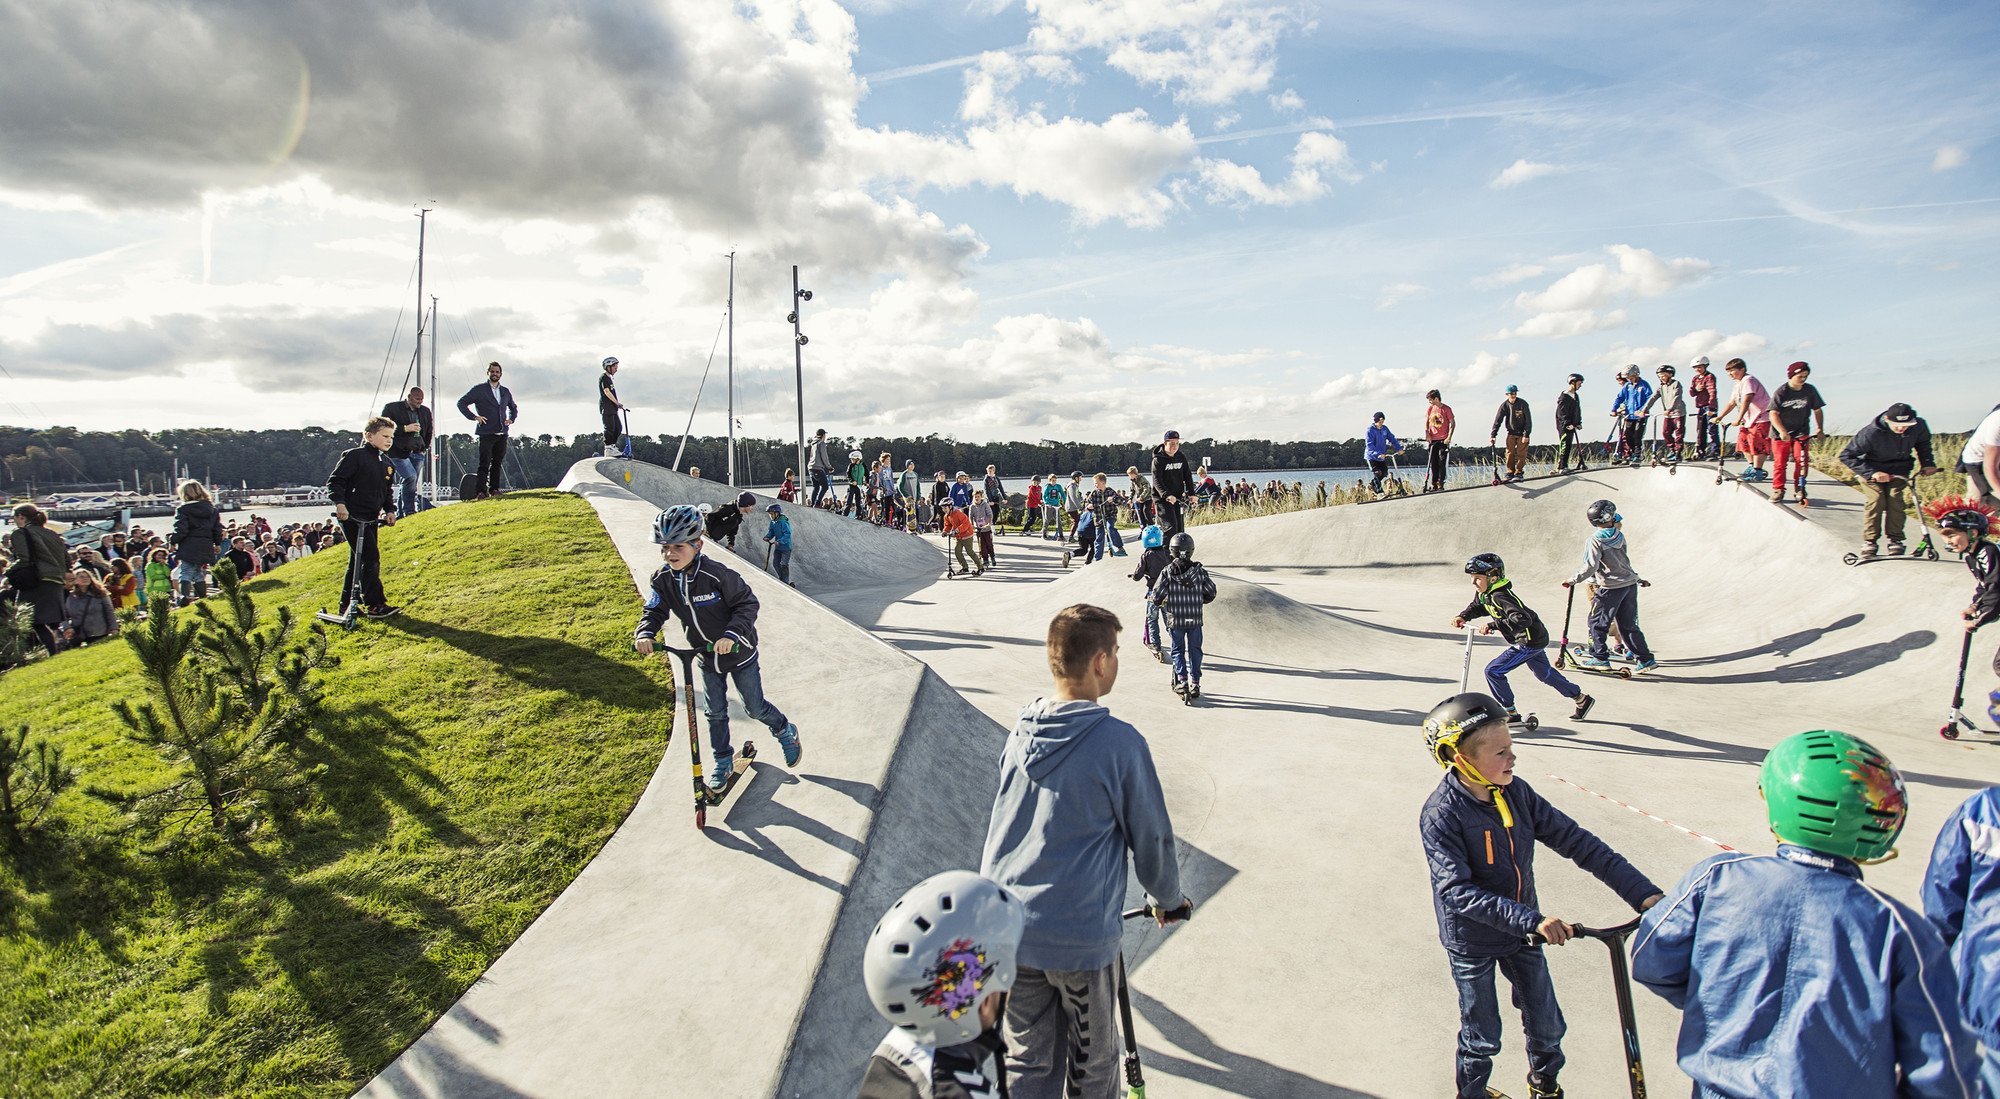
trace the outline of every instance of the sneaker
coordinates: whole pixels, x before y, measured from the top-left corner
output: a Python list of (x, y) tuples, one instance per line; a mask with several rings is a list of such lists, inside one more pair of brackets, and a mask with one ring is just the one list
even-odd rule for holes
[(796, 767), (802, 759), (803, 752), (796, 725), (790, 722), (774, 735), (781, 748), (786, 768)]
[(1071, 565), (1072, 551), (1064, 550), (1062, 556), (1062, 567), (1067, 568)]
[(1179, 679), (1174, 679), (1171, 685), (1173, 692), (1177, 695), (1185, 697), (1187, 685)]
[[(1878, 555), (1878, 548), (1876, 542), (1866, 542), (1859, 554), (1860, 560), (1872, 560)], [(1892, 544), (1891, 550), (1892, 554), (1899, 554), (1903, 551), (1901, 546)]]
[(1554, 1074), (1530, 1073), (1527, 1079), (1530, 1099), (1563, 1099), (1564, 1093)]
[(1889, 556), (1903, 556), (1906, 552), (1906, 547), (1902, 542), (1896, 541), (1891, 541), (1887, 551)]
[(713, 769), (705, 780), (708, 789), (711, 793), (720, 794), (726, 789), (734, 764), (734, 752), (727, 755), (719, 755), (715, 757)]
[(1574, 661), (1578, 667), (1590, 669), (1605, 669), (1610, 667), (1610, 662), (1608, 658), (1595, 656), (1586, 652), (1576, 654)]
[(1633, 668), (1634, 674), (1639, 674), (1649, 672), (1658, 668), (1659, 662), (1653, 658), (1649, 658), (1639, 661)]
[(1525, 724), (1526, 718), (1516, 710), (1510, 709), (1507, 712), (1507, 722), (1510, 726)]
[(1594, 696), (1584, 694), (1579, 696), (1574, 700), (1575, 706), (1572, 716), (1572, 721), (1581, 721), (1585, 719), (1594, 705)]
[(1783, 485), (1779, 485), (1772, 490), (1769, 497), (1772, 502), (1783, 504), (1785, 501), (1785, 493)]
[(364, 613), (368, 617), (374, 619), (383, 619), (394, 615), (398, 612), (399, 608), (385, 604), (377, 604), (367, 607)]
[(1195, 700), (1201, 698), (1201, 690), (1199, 682), (1192, 682), (1187, 684), (1185, 697), (1190, 700)]

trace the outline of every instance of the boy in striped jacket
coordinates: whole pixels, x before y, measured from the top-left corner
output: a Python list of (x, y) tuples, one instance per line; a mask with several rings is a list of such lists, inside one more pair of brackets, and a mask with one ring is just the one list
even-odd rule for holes
[(1161, 610), (1169, 636), (1174, 690), (1190, 705), (1200, 697), (1204, 606), (1216, 598), (1217, 586), (1204, 567), (1193, 559), (1194, 541), (1191, 535), (1182, 532), (1174, 535), (1168, 542), (1170, 560), (1153, 588), (1153, 601)]

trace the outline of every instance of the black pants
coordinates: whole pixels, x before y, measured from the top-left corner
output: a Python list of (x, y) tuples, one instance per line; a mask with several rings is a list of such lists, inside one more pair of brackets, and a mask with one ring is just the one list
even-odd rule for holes
[(341, 595), (343, 610), (351, 600), (355, 582), (355, 569), (359, 570), (363, 606), (385, 605), (387, 601), (381, 584), (378, 540), (379, 524), (374, 520), (350, 519), (339, 521), (350, 550), (350, 559)]
[(825, 470), (815, 469), (809, 471), (812, 487), (808, 506), (818, 509), (830, 491), (829, 472)]
[(600, 409), (605, 436), (605, 444), (607, 448), (619, 446), (621, 436), (620, 419), (618, 409)]
[(1558, 462), (1558, 469), (1570, 469), (1572, 458), (1582, 458), (1581, 448), (1577, 440), (1578, 427), (1571, 426), (1558, 429), (1560, 436)]
[(1449, 445), (1447, 441), (1430, 441), (1428, 445), (1429, 481), (1432, 488), (1441, 489), (1445, 486), (1445, 476)]
[(1382, 489), (1382, 483), (1389, 475), (1389, 466), (1386, 458), (1370, 459), (1368, 463), (1372, 474), (1371, 485), (1371, 491), (1379, 494)]
[(1628, 418), (1623, 423), (1623, 456), (1629, 462), (1635, 464), (1640, 461), (1647, 421), (1643, 418), (1633, 419)]
[(1170, 538), (1175, 534), (1184, 532), (1185, 528), (1183, 513), (1185, 500), (1179, 503), (1159, 497), (1156, 501), (1158, 512), (1158, 523), (1164, 536)]
[(503, 465), (509, 437), (505, 434), (479, 435), (479, 465), (477, 477), (487, 494), (496, 495), (501, 491)]

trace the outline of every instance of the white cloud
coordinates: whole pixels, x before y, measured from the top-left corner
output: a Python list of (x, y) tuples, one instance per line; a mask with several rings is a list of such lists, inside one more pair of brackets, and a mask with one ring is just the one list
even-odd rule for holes
[(1968, 162), (1969, 154), (1963, 146), (1953, 145), (1946, 145), (1937, 150), (1932, 163), (1932, 170), (1938, 172), (1959, 168)]
[(1567, 169), (1557, 165), (1530, 161), (1524, 158), (1517, 160), (1512, 164), (1499, 172), (1488, 185), (1493, 188), (1511, 188), (1536, 178), (1561, 172)]
[(1490, 274), (1473, 279), (1471, 285), (1479, 289), (1492, 289), (1525, 281), (1539, 276), (1547, 272), (1547, 267), (1540, 264), (1516, 263)]
[(1524, 292), (1515, 297), (1515, 306), (1530, 315), (1519, 325), (1496, 332), (1492, 339), (1529, 338), (1563, 338), (1623, 325), (1630, 319), (1625, 308), (1611, 309), (1612, 304), (1657, 297), (1706, 277), (1712, 266), (1706, 261), (1689, 257), (1663, 259), (1648, 250), (1618, 243), (1605, 249), (1616, 261), (1616, 265), (1599, 262), (1578, 267), (1540, 291)]
[(1302, 97), (1293, 89), (1286, 89), (1284, 92), (1272, 95), (1268, 100), (1270, 108), (1275, 112), (1284, 113), (1303, 111), (1305, 107), (1305, 103)]
[(1108, 64), (1142, 82), (1170, 90), (1178, 101), (1217, 106), (1248, 93), (1262, 92), (1273, 81), (1277, 41), (1298, 22), (1285, 8), (1243, 0), (1028, 0), (1027, 9), (1036, 21), (1028, 39), (1032, 48), (1043, 53), (1068, 54), (1084, 50), (1103, 51)]
[(1391, 309), (1404, 302), (1428, 293), (1428, 288), (1420, 284), (1407, 282), (1399, 282), (1384, 287), (1376, 305), (1378, 311)]
[(1670, 363), (1679, 367), (1682, 381), (1688, 376), (1687, 367), (1696, 356), (1708, 356), (1712, 361), (1712, 371), (1721, 377), (1721, 364), (1734, 357), (1747, 358), (1769, 348), (1770, 342), (1766, 337), (1752, 332), (1742, 332), (1726, 335), (1716, 329), (1703, 329), (1687, 333), (1662, 346), (1616, 346), (1587, 360), (1588, 364), (1618, 366), (1637, 364), (1647, 368)]
[(1351, 181), (1359, 178), (1344, 142), (1330, 134), (1316, 133), (1301, 134), (1290, 157), (1291, 171), (1286, 178), (1275, 184), (1267, 183), (1255, 168), (1226, 160), (1203, 159), (1197, 162), (1198, 180), (1211, 200), (1228, 204), (1290, 206), (1310, 201), (1327, 193), (1330, 188), (1326, 176)]
[(1370, 368), (1336, 378), (1318, 387), (1303, 400), (1310, 405), (1341, 401), (1419, 396), (1432, 388), (1448, 394), (1455, 388), (1482, 386), (1501, 374), (1518, 366), (1521, 357), (1515, 353), (1499, 356), (1480, 350), (1471, 362), (1461, 368)]

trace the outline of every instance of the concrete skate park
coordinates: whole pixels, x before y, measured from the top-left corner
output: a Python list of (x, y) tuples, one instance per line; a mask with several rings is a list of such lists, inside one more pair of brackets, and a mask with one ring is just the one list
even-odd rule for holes
[[(1450, 1094), (1457, 1009), (1434, 919), (1416, 816), (1441, 774), (1424, 752), (1420, 715), (1458, 688), (1465, 635), (1449, 622), (1471, 597), (1462, 562), (1479, 550), (1502, 553), (1518, 589), (1557, 636), (1594, 498), (1616, 500), (1642, 576), (1641, 621), (1663, 666), (1636, 681), (1574, 673), (1598, 704), (1586, 722), (1570, 723), (1568, 702), (1524, 673), (1512, 677), (1521, 707), (1543, 723), (1518, 739), (1518, 775), (1666, 888), (1719, 847), (1771, 851), (1755, 778), (1765, 749), (1791, 732), (1833, 726), (1871, 739), (1903, 769), (1911, 808), (1898, 859), (1868, 870), (1868, 880), (1912, 904), (1941, 819), (1974, 789), (2000, 780), (2000, 745), (1939, 738), (1972, 581), (1955, 556), (1843, 566), (1860, 528), (1859, 494), (1820, 481), (1811, 511), (1778, 506), (1708, 467), (1604, 471), (1193, 527), (1198, 556), (1216, 576), (1201, 705), (1184, 707), (1139, 639), (1141, 585), (1126, 578), (1137, 557), (1061, 569), (1058, 543), (1006, 535), (986, 576), (946, 580), (940, 543), (793, 506), (796, 591), (763, 571), (763, 501), (745, 522), (736, 557), (712, 545), (758, 592), (766, 693), (801, 727), (807, 756), (788, 773), (762, 728), (739, 715), (732, 729), (765, 752), (704, 832), (693, 827), (683, 723), (639, 805), (595, 861), (436, 1025), (360, 1093), (369, 1096), (850, 1096), (884, 1027), (860, 988), (861, 945), (878, 916), (906, 887), (943, 868), (977, 867), (1001, 742), (1018, 709), (1049, 687), (1041, 637), (1056, 610), (1082, 601), (1112, 608), (1126, 621), (1120, 683), (1105, 702), (1148, 735), (1182, 846), (1183, 885), (1199, 906), (1192, 921), (1165, 930), (1134, 920), (1124, 942), (1147, 1081), (1156, 1096), (1433, 1096)], [(1627, 1094), (1606, 948), (1580, 940), (1548, 952), (1569, 1027), (1563, 1083), (1575, 1097)], [(622, 459), (579, 462), (563, 485), (591, 502), (639, 585), (658, 565), (649, 523), (662, 505), (725, 502), (732, 490)], [(1597, 927), (1633, 916), (1606, 887), (1547, 851), (1536, 862), (1545, 912)], [(1635, 992), (1650, 1090), (1686, 1094), (1672, 1055), (1679, 1014), (1643, 988)], [(1493, 1084), (1518, 1096), (1526, 1070), (1517, 1016), (1503, 1007), (1507, 1035)], [(1966, 692), (1978, 701), (1994, 686), (1982, 638)], [(1502, 642), (1477, 638), (1472, 681)], [(1585, 634), (1580, 597), (1570, 637)]]

